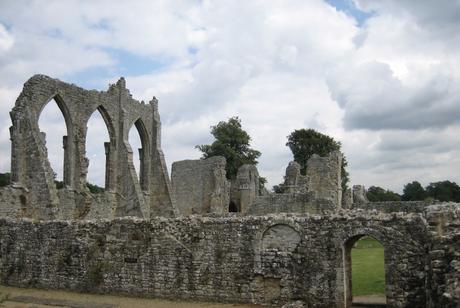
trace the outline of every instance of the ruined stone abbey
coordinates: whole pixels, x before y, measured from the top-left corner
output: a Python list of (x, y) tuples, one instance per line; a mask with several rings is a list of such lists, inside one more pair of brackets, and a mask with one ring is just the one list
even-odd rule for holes
[[(269, 193), (259, 185), (259, 173), (254, 165), (242, 165), (233, 181), (226, 180), (224, 157), (174, 162), (169, 177), (161, 146), (161, 127), (157, 101), (154, 97), (148, 104), (132, 98), (123, 78), (104, 92), (84, 89), (41, 75), (35, 75), (26, 82), (11, 113), (11, 185), (0, 189), (0, 280), (5, 285), (85, 291), (192, 300), (251, 303), (278, 306), (299, 300), (307, 307), (350, 307), (352, 302), (351, 285), (351, 248), (362, 236), (372, 236), (384, 246), (386, 297), (388, 307), (460, 307), (460, 204), (448, 203), (401, 202), (373, 203), (366, 200), (363, 186), (355, 186), (352, 191), (342, 192), (340, 183), (342, 154), (336, 151), (325, 157), (313, 156), (308, 163), (307, 175), (303, 176), (297, 163), (292, 162), (287, 166), (283, 194)], [(39, 130), (38, 119), (45, 105), (54, 98), (65, 118), (68, 135), (63, 137), (64, 157), (64, 187), (57, 190), (48, 156), (44, 134)], [(87, 187), (88, 159), (85, 155), (87, 121), (97, 109), (103, 116), (110, 138), (105, 144), (106, 166), (105, 189), (104, 193), (92, 194)], [(131, 149), (127, 135), (133, 125), (138, 129), (142, 143), (141, 149)], [(140, 171), (138, 176), (133, 164), (133, 153), (139, 150)]]

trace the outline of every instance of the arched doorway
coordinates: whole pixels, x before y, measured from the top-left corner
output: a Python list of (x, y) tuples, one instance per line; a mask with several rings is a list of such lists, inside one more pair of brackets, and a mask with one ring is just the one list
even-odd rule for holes
[(385, 251), (384, 247), (380, 241), (371, 235), (364, 234), (353, 237), (347, 240), (344, 246), (345, 292), (345, 299), (346, 307), (351, 307), (354, 305), (365, 305), (383, 307), (386, 305), (386, 284)]

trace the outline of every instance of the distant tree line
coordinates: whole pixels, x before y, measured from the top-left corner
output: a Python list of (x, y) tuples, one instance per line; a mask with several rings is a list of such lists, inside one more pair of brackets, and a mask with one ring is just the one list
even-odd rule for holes
[[(10, 184), (10, 180), (11, 174), (7, 172), (8, 173), (0, 173), (0, 187), (4, 187)], [(96, 185), (89, 183), (86, 184), (91, 193), (101, 193), (105, 191), (105, 189)], [(61, 189), (64, 188), (64, 182), (56, 180), (54, 180), (57, 189)]]
[(460, 202), (460, 186), (453, 182), (447, 180), (445, 181), (433, 182), (424, 188), (418, 181), (414, 181), (405, 185), (404, 184), (403, 193), (401, 195), (390, 190), (386, 190), (383, 188), (376, 186), (369, 187), (367, 191), (367, 197), (370, 202), (385, 201), (417, 201), (430, 200), (447, 201)]

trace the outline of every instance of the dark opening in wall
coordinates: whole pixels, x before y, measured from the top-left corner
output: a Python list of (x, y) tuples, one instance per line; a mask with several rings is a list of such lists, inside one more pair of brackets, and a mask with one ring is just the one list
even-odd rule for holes
[(229, 204), (229, 212), (239, 212), (237, 205), (236, 206), (235, 202), (231, 201)]

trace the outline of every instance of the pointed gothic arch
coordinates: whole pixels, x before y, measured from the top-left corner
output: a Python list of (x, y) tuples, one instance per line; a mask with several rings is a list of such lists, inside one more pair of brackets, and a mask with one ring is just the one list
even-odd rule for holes
[[(85, 144), (86, 152), (92, 151), (88, 147), (89, 132), (88, 131), (90, 122), (95, 114), (99, 113), (105, 125), (107, 131), (108, 141), (103, 142), (105, 156), (104, 171), (104, 186), (106, 190), (113, 190), (115, 187), (115, 166), (116, 138), (115, 130), (112, 118), (107, 111), (102, 105), (99, 105), (91, 114), (87, 121), (87, 128), (86, 133)], [(88, 172), (86, 175), (86, 182), (89, 183), (88, 179), (91, 172), (91, 157), (89, 160)]]
[[(140, 185), (142, 190), (147, 191), (149, 186), (148, 182), (150, 169), (149, 168), (150, 147), (149, 134), (141, 118), (137, 118), (130, 127), (129, 132), (135, 127), (138, 133), (141, 144), (141, 148), (138, 149), (139, 157), (139, 172), (138, 176)], [(132, 149), (133, 153), (136, 149)]]
[[(73, 173), (74, 175), (73, 156), (74, 132), (72, 122), (71, 114), (64, 100), (60, 94), (55, 94), (46, 101), (39, 105), (39, 109), (36, 118), (36, 124), (39, 129), (39, 122), (44, 109), (48, 106), (50, 102), (54, 101), (61, 112), (63, 117), (66, 128), (66, 132), (63, 136), (62, 142), (63, 150), (63, 174), (62, 179), (64, 187), (73, 187)], [(48, 152), (47, 160), (51, 168), (51, 163)], [(42, 140), (45, 147), (45, 140)]]

